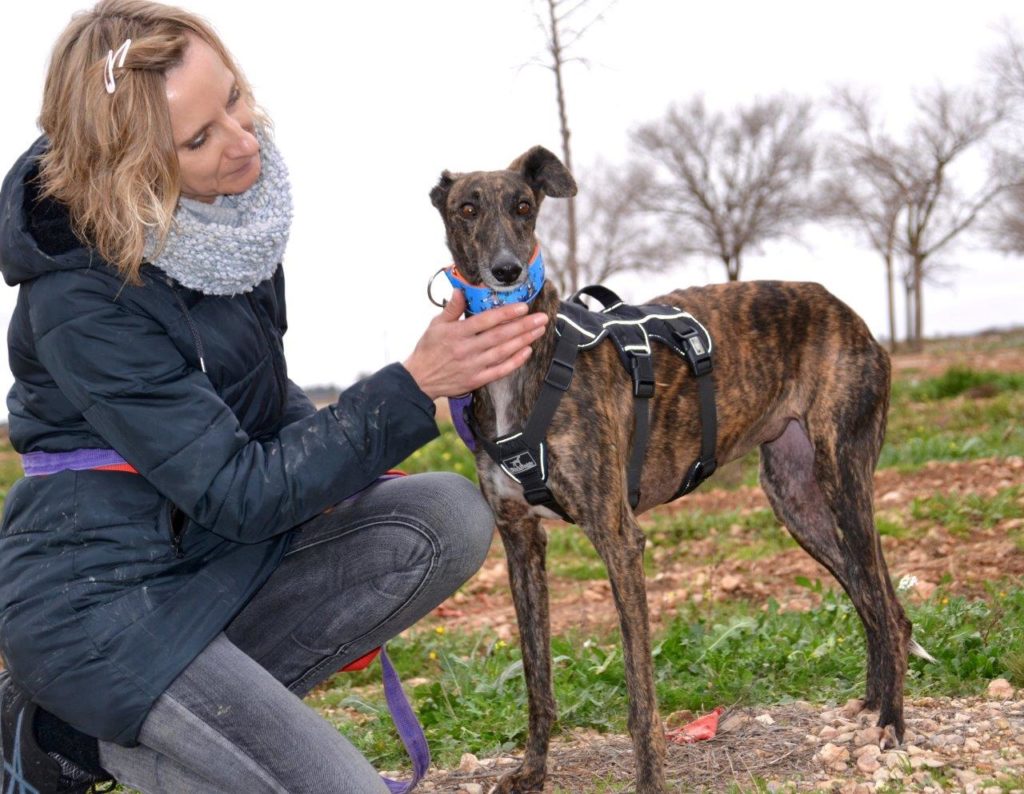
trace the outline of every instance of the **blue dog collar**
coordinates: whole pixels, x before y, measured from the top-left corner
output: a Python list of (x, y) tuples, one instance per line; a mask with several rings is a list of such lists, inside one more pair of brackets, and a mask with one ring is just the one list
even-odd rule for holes
[(539, 293), (545, 281), (543, 258), (538, 244), (535, 250), (533, 258), (528, 266), (526, 282), (508, 289), (494, 289), (484, 286), (474, 286), (465, 282), (454, 265), (443, 271), (453, 287), (462, 290), (466, 299), (468, 313), (475, 314), (510, 303), (523, 302), (530, 303)]

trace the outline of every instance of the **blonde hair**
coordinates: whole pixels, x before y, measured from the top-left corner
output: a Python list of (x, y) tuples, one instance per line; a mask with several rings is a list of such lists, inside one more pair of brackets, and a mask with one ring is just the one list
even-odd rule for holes
[[(49, 148), (40, 161), (42, 197), (52, 197), (67, 206), (75, 234), (121, 272), (129, 283), (140, 283), (139, 272), (149, 240), (159, 252), (171, 227), (180, 192), (180, 176), (165, 88), (165, 73), (182, 63), (191, 34), (208, 43), (234, 75), (243, 97), (253, 108), (258, 126), (266, 131), (270, 122), (253, 106), (251, 87), (211, 26), (199, 17), (181, 9), (146, 0), (102, 0), (91, 10), (76, 14), (55, 45), (47, 75), (39, 124), (49, 139)], [(116, 89), (108, 94), (105, 81), (108, 53), (116, 50), (128, 39), (132, 40), (122, 67), (114, 70)]]

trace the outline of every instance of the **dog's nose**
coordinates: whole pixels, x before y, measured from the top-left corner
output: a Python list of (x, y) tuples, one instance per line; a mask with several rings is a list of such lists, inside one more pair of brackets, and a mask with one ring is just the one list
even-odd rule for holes
[(493, 264), (491, 269), (494, 276), (497, 280), (503, 284), (510, 284), (516, 281), (522, 272), (522, 267), (517, 258), (509, 254), (499, 256)]

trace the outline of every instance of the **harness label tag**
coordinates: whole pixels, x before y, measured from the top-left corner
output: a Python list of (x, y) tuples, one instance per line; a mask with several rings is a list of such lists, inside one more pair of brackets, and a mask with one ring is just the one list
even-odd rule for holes
[(706, 354), (706, 350), (698, 336), (693, 336), (689, 341), (690, 345), (697, 356), (702, 356)]
[(502, 466), (511, 474), (517, 476), (537, 468), (537, 462), (529, 451), (523, 451), (502, 461)]

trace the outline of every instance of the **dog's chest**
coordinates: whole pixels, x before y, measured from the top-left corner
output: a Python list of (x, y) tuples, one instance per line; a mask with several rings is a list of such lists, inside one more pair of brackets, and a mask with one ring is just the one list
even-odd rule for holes
[[(494, 412), (496, 437), (500, 438), (516, 429), (521, 429), (526, 418), (522, 411), (523, 370), (519, 370), (485, 387), (492, 404)], [(497, 508), (497, 502), (503, 500), (513, 500), (526, 504), (521, 485), (516, 482), (488, 457), (484, 456), (485, 462), (478, 467), (479, 475), (487, 480), (487, 492), (495, 501), (493, 507)], [(558, 516), (548, 509), (540, 506), (531, 506), (530, 511), (544, 518), (557, 518)]]

